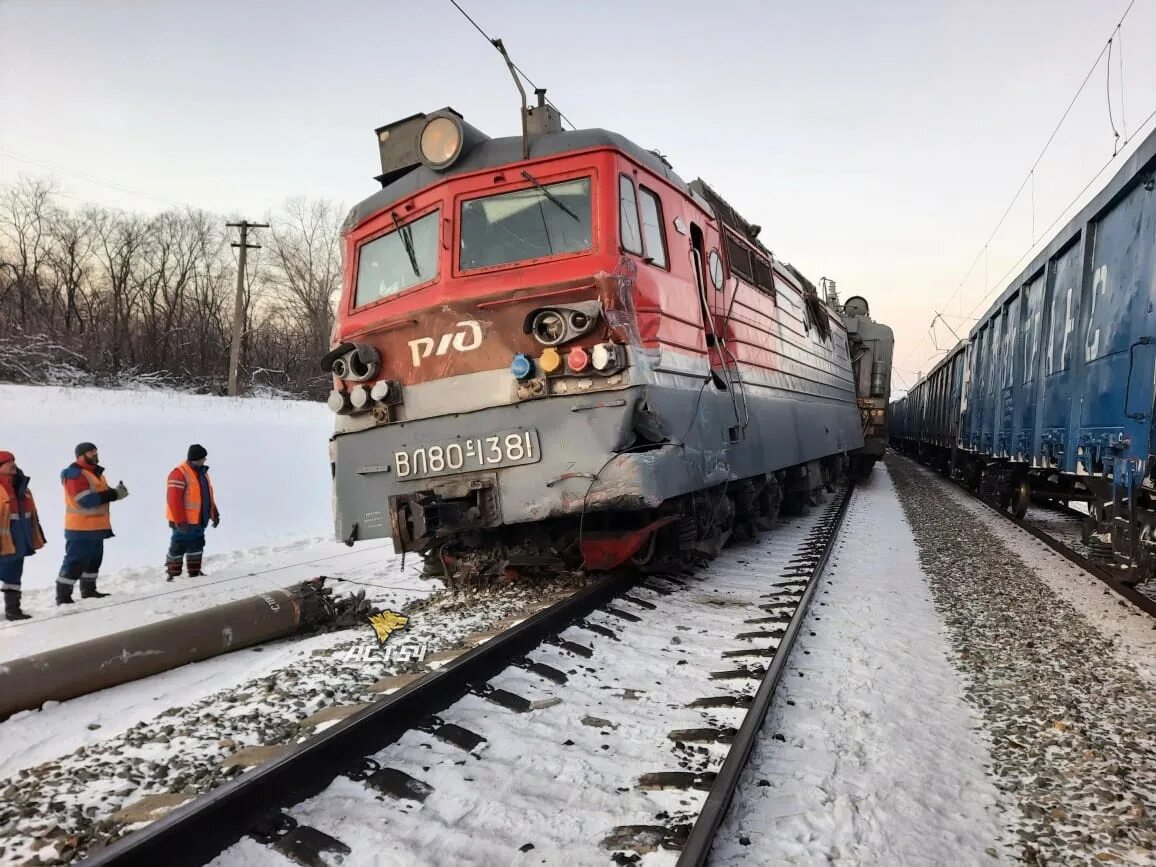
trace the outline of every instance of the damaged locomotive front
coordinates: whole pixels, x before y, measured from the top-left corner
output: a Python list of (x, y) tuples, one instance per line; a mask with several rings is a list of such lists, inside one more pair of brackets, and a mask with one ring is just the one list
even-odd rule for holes
[(489, 139), (448, 108), (379, 128), (382, 189), (352, 209), (344, 235), (344, 286), (331, 351), (321, 361), (335, 383), (328, 404), (337, 417), (332, 447), (336, 533), (347, 541), (390, 537), (396, 552), (424, 555), (429, 573), (452, 582), (558, 569), (604, 568), (652, 559), (668, 539), (682, 550), (719, 545), (733, 522), (737, 501), (768, 515), (782, 498), (771, 470), (796, 467), (792, 488), (814, 489), (830, 480), (829, 461), (859, 443), (845, 335), (837, 318), (810, 312), (805, 290), (770, 261), (774, 305), (795, 304), (802, 335), (832, 373), (830, 387), (807, 408), (788, 392), (773, 406), (750, 392), (729, 339), (741, 354), (740, 320), (730, 320), (741, 281), (727, 279), (735, 249), (758, 254), (753, 235), (726, 246), (708, 201), (680, 179), (662, 158), (605, 129), (562, 132), (548, 113), (527, 124), (527, 137)]

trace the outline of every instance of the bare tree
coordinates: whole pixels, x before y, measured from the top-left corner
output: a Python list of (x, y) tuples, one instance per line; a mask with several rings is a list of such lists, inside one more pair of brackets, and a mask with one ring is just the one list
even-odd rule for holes
[[(51, 182), (23, 180), (12, 186), (0, 186), (0, 355), (0, 379), (58, 383), (115, 382), (129, 376), (221, 393), (226, 379), (235, 265), (221, 217), (198, 210), (168, 211), (149, 218), (96, 207), (73, 210), (61, 208)], [(328, 389), (328, 379), (316, 371), (316, 359), (326, 351), (333, 322), (333, 297), (342, 286), (339, 208), (322, 201), (292, 200), (283, 215), (271, 219), (263, 256), (251, 257), (244, 308), (243, 365), (249, 384), (320, 397)]]
[(51, 218), (55, 189), (49, 181), (24, 177), (6, 190), (0, 202), (0, 234), (6, 253), (0, 260), (0, 269), (10, 271), (7, 281), (0, 283), (0, 309), (8, 309), (22, 327), (29, 325), (30, 319), (42, 306), (44, 287), (42, 283), (43, 271), (49, 251), (48, 224)]
[(341, 289), (342, 267), (340, 244), (342, 209), (328, 202), (294, 199), (286, 203), (284, 217), (271, 217), (271, 259), (266, 277), (273, 291), (272, 301), (283, 306), (290, 319), (299, 323), (304, 327), (308, 347), (318, 358), (327, 351), (334, 318), (333, 297)]

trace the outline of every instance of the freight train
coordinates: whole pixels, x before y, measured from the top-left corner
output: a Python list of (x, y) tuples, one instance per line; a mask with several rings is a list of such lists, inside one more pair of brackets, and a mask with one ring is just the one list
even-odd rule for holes
[(1050, 240), (1046, 247), (1008, 286), (962, 342), (956, 346), (892, 408), (891, 437), (895, 447), (923, 457), (1022, 517), (1033, 499), (1086, 504), (1085, 534), (1111, 543), (1115, 565), (1122, 579), (1132, 584), (1152, 579), (1156, 570), (1156, 434), (1154, 396), (1156, 358), (1156, 136), (1154, 132), (1084, 209)]
[(450, 108), (406, 118), (377, 129), (382, 188), (353, 208), (344, 229), (344, 287), (330, 351), (321, 362), (334, 379), (329, 404), (337, 419), (331, 444), (336, 532), (346, 542), (391, 537), (396, 552), (422, 555), (427, 571), (454, 585), (568, 568), (607, 569), (629, 563), (645, 568), (713, 556), (733, 533), (750, 533), (831, 488), (851, 453), (865, 444), (845, 326), (808, 280), (759, 241), (760, 232), (701, 179), (686, 184), (663, 156), (603, 128), (563, 132), (557, 113), (540, 95), (536, 106), (523, 106), (522, 135), (491, 139)]

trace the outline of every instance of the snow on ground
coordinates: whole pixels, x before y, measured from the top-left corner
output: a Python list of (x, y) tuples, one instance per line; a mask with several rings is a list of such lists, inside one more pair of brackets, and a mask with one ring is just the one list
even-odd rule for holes
[(880, 463), (869, 480), (857, 487), (837, 548), (824, 575), (825, 588), (814, 598), (806, 629), (799, 638), (756, 747), (712, 853), (712, 864), (974, 864), (994, 861), (1006, 839), (999, 794), (985, 768), (992, 762), (978, 716), (966, 703), (961, 679), (949, 661), (945, 630), (931, 600), (914, 541), (885, 467)]
[[(433, 788), (422, 804), (385, 798), (364, 783), (340, 776), (324, 792), (287, 810), (292, 817), (352, 846), (344, 865), (538, 864), (607, 864), (619, 849), (618, 863), (629, 863), (631, 846), (611, 833), (621, 826), (676, 826), (694, 819), (706, 793), (677, 786), (661, 791), (642, 789), (640, 779), (649, 772), (717, 772), (729, 746), (671, 739), (672, 731), (739, 726), (743, 709), (690, 707), (695, 698), (754, 694), (759, 677), (716, 677), (746, 666), (762, 669), (769, 661), (755, 653), (778, 642), (774, 636), (797, 605), (804, 581), (783, 577), (792, 559), (811, 546), (807, 536), (827, 511), (818, 507), (805, 516), (788, 519), (753, 543), (730, 548), (671, 593), (644, 586), (585, 618), (614, 639), (579, 624), (564, 631), (561, 637), (593, 649), (589, 659), (547, 643), (527, 656), (567, 674), (565, 685), (515, 667), (496, 675), (489, 684), (543, 705), (521, 714), (469, 694), (437, 715), (487, 739), (469, 751), (444, 743), (425, 731), (413, 730), (373, 757), (382, 767), (398, 769)], [(283, 856), (246, 839), (211, 862), (216, 867), (285, 864)], [(662, 849), (641, 854), (641, 864), (670, 867), (679, 853)], [(610, 608), (627, 612), (628, 620), (614, 614)]]
[(111, 504), (114, 538), (107, 541), (100, 590), (137, 589), (152, 577), (159, 589), (164, 583), (164, 558), (170, 533), (164, 516), (167, 473), (185, 458), (188, 446), (195, 442), (205, 446), (222, 517), (220, 527), (208, 530), (208, 555), (332, 535), (328, 439), (333, 428), (332, 414), (323, 403), (201, 396), (155, 391), (126, 391), (85, 388), (0, 385), (0, 450), (12, 451), (32, 483), (49, 545), (27, 561), (24, 580), (34, 615), (51, 606), (50, 592), (63, 555), (63, 500), (58, 473), (74, 460), (74, 445), (87, 440), (97, 445), (111, 485), (123, 480), (131, 496)]
[(246, 649), (34, 712), (19, 714), (0, 726), (0, 742), (15, 748), (0, 767), (0, 865), (21, 864), (51, 848), (63, 863), (83, 856), (90, 846), (118, 836), (133, 820), (116, 814), (150, 796), (203, 793), (240, 774), (246, 765), (267, 759), (341, 717), (326, 717), (330, 711), (354, 710), (391, 689), (379, 679), (411, 670), (423, 671), (438, 665), (437, 653), (461, 654), (470, 644), (468, 637), (506, 624), (574, 589), (572, 578), (537, 587), (506, 586), (468, 596), (430, 592), (430, 585), (388, 563), (365, 563), (346, 573), (380, 586), (412, 588), (388, 590), (388, 605), (405, 611), (411, 619), (399, 641), (409, 646), (423, 646), (431, 656), (417, 663), (374, 653), (349, 657), (348, 651), (374, 651), (378, 645), (369, 627)]
[[(1028, 864), (1126, 862), (1156, 864), (1156, 697), (1140, 666), (1152, 667), (1152, 655), (1137, 647), (1131, 660), (1120, 653), (1117, 625), (1104, 611), (1090, 614), (1085, 602), (1102, 601), (1053, 589), (1049, 556), (1033, 538), (1018, 533), (1006, 538), (957, 498), (954, 486), (921, 470), (906, 458), (889, 459), (889, 467), (919, 549), (920, 562), (945, 625), (954, 664), (964, 675), (968, 700), (981, 714), (991, 738), (992, 769), (1001, 792), (1019, 808), (1006, 814), (1018, 840), (1015, 855)], [(1072, 579), (1096, 584), (1095, 579), (1071, 568), (1054, 585), (1073, 593)]]
[(1101, 581), (996, 513), (988, 506), (919, 465), (910, 464), (911, 471), (937, 487), (949, 498), (981, 522), (991, 534), (1010, 548), (1031, 553), (1025, 559), (1028, 568), (1057, 595), (1075, 608), (1112, 642), (1113, 653), (1119, 664), (1131, 666), (1152, 685), (1156, 685), (1156, 627), (1151, 616), (1124, 600)]
[[(329, 575), (335, 596), (362, 590), (378, 606), (399, 609), (411, 600), (424, 597), (440, 586), (418, 578), (418, 564), (408, 564), (403, 574), (389, 544), (366, 544), (351, 549), (341, 544), (316, 540), (271, 550), (256, 549), (249, 557), (237, 553), (219, 558), (222, 562), (212, 577), (189, 579), (134, 594), (125, 594), (63, 608), (56, 615), (12, 624), (0, 634), (2, 658), (15, 658), (66, 645), (290, 585), (322, 574)], [(348, 632), (275, 644), (257, 652), (244, 650), (189, 665), (163, 674), (62, 703), (51, 703), (41, 711), (20, 713), (0, 724), (0, 737), (7, 747), (0, 755), (0, 778), (73, 750), (82, 745), (106, 740), (140, 721), (148, 721), (174, 704), (188, 704), (225, 688), (265, 674), (335, 642), (349, 641)]]
[[(361, 591), (378, 606), (398, 608), (428, 596), (441, 586), (417, 578), (419, 564), (412, 560), (403, 572), (389, 542), (366, 542), (350, 548), (331, 540), (331, 493), (327, 441), (333, 420), (325, 406), (301, 402), (226, 399), (157, 392), (137, 392), (0, 385), (0, 448), (15, 452), (20, 466), (30, 475), (50, 545), (26, 562), (24, 607), (34, 619), (0, 623), (0, 662), (67, 645), (328, 574), (335, 595)], [(349, 631), (236, 652), (36, 711), (20, 713), (0, 724), (0, 780), (81, 750), (113, 750), (126, 732), (274, 672), (300, 666), (316, 652), (366, 639)], [(114, 595), (55, 607), (53, 584), (63, 546), (63, 504), (58, 477), (81, 439), (96, 442), (113, 483), (123, 478), (131, 493), (123, 503), (112, 503), (115, 538), (108, 541), (100, 588)], [(206, 446), (222, 513), (221, 528), (210, 531), (205, 576), (166, 582), (162, 567), (168, 532), (164, 516), (165, 478), (193, 441)], [(43, 780), (40, 770), (26, 781)]]

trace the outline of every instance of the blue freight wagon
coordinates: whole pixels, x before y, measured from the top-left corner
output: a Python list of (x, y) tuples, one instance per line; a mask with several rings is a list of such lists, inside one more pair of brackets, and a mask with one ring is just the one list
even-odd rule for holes
[(1156, 430), (1153, 420), (1156, 357), (1156, 136), (1154, 132), (1086, 207), (1050, 240), (1046, 248), (1012, 281), (970, 332), (967, 342), (956, 347), (892, 409), (892, 440), (896, 447), (923, 456), (1022, 517), (1033, 498), (1088, 503), (1087, 533), (1111, 539), (1115, 561), (1124, 578), (1134, 583), (1152, 577), (1156, 570)]

